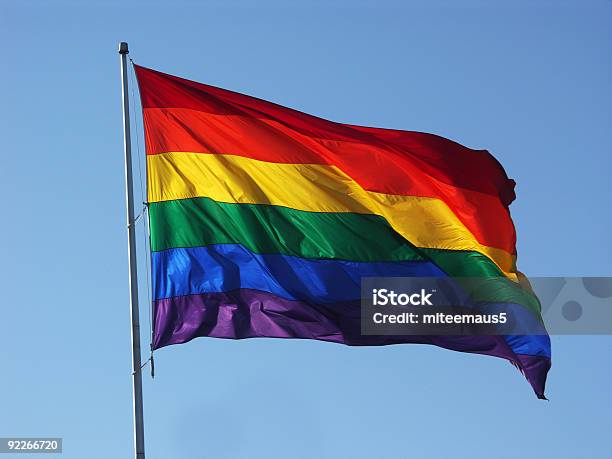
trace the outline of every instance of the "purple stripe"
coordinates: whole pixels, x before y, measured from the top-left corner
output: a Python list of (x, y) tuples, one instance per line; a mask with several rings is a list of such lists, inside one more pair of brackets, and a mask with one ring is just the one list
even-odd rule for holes
[(314, 339), (356, 346), (365, 345), (383, 345), (405, 343), (430, 344), (457, 351), (489, 355), (508, 359), (524, 373), (539, 398), (544, 398), (544, 388), (547, 372), (550, 367), (550, 359), (545, 357), (516, 355), (501, 336), (362, 336), (360, 332), (360, 302), (356, 301), (330, 304), (323, 306), (280, 298), (269, 293), (247, 289), (228, 292), (193, 295), (162, 299), (155, 302), (155, 320), (153, 345), (155, 349), (174, 344), (184, 343), (198, 337), (211, 337), (233, 339), (261, 337)]
[(519, 362), (518, 366), (525, 376), (533, 388), (539, 399), (546, 399), (544, 393), (547, 374), (551, 367), (551, 359), (546, 357), (526, 355), (515, 355)]

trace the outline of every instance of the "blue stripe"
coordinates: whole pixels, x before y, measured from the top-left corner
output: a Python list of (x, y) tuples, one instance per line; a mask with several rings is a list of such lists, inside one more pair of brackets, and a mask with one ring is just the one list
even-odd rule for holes
[(550, 337), (545, 334), (540, 335), (510, 335), (504, 336), (505, 340), (515, 354), (520, 355), (524, 355), (543, 356), (551, 358), (551, 346)]
[(229, 291), (241, 289), (251, 289), (265, 291), (289, 300), (298, 300), (321, 304), (346, 301), (361, 300), (361, 277), (443, 277), (447, 276), (436, 265), (428, 261), (374, 262), (357, 262), (340, 260), (308, 259), (279, 254), (255, 254), (239, 244), (221, 244), (202, 247), (171, 249), (152, 253), (153, 289), (155, 300), (177, 296)]

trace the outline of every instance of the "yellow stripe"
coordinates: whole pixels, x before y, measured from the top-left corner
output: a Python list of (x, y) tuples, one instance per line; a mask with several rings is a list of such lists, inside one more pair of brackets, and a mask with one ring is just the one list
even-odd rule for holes
[(435, 198), (394, 195), (366, 191), (343, 172), (334, 166), (305, 164), (284, 164), (265, 162), (239, 156), (182, 152), (171, 152), (147, 156), (148, 176), (148, 197), (150, 202), (166, 201), (196, 197), (208, 197), (220, 202), (278, 205), (305, 211), (322, 212), (346, 212), (376, 214), (384, 217), (395, 230), (417, 247), (475, 251), (482, 253), (494, 261), (507, 276), (516, 280), (514, 256), (503, 250), (480, 244), (444, 202)]

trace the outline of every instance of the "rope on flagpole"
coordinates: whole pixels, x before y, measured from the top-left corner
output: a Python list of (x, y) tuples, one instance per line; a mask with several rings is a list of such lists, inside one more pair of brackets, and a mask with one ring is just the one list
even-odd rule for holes
[(132, 375), (136, 374), (137, 372), (142, 370), (150, 361), (153, 362), (152, 359), (152, 357), (149, 357), (140, 367), (140, 369), (133, 372)]
[(143, 209), (141, 213), (134, 223), (142, 216), (146, 216), (143, 227), (143, 233), (142, 233), (145, 256), (146, 285), (147, 299), (149, 307), (147, 308), (150, 336), (149, 342), (150, 352), (150, 358), (142, 365), (141, 370), (150, 360), (151, 364), (151, 377), (154, 378), (153, 342), (153, 315), (152, 306), (150, 272), (151, 268), (150, 251), (150, 235), (147, 193), (143, 184), (143, 176), (140, 158), (141, 151), (140, 142), (140, 132), (137, 113), (137, 106), (135, 97), (134, 88), (137, 84), (134, 68), (135, 62), (130, 56), (127, 57), (132, 65), (130, 75), (132, 81), (131, 90), (132, 109), (136, 134), (136, 145), (137, 149), (139, 181), (140, 191), (143, 204)]

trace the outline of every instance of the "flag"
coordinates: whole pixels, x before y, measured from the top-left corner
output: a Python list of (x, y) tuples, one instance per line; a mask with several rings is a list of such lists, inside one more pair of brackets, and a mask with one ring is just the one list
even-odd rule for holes
[(539, 313), (539, 301), (521, 282), (523, 278), (516, 268), (515, 231), (508, 207), (515, 197), (515, 184), (489, 152), (473, 150), (431, 134), (335, 123), (256, 98), (135, 66), (142, 102), (146, 147), (148, 200), (151, 238), (154, 314), (153, 347), (158, 348), (204, 336), (233, 339), (263, 337), (316, 339), (352, 345), (377, 345), (397, 343), (427, 343), (458, 351), (491, 355), (507, 359), (521, 370), (541, 399), (550, 362), (550, 343), (548, 335), (476, 336), (362, 336), (360, 332), (360, 282), (363, 277), (496, 277), (514, 286), (507, 301)]

